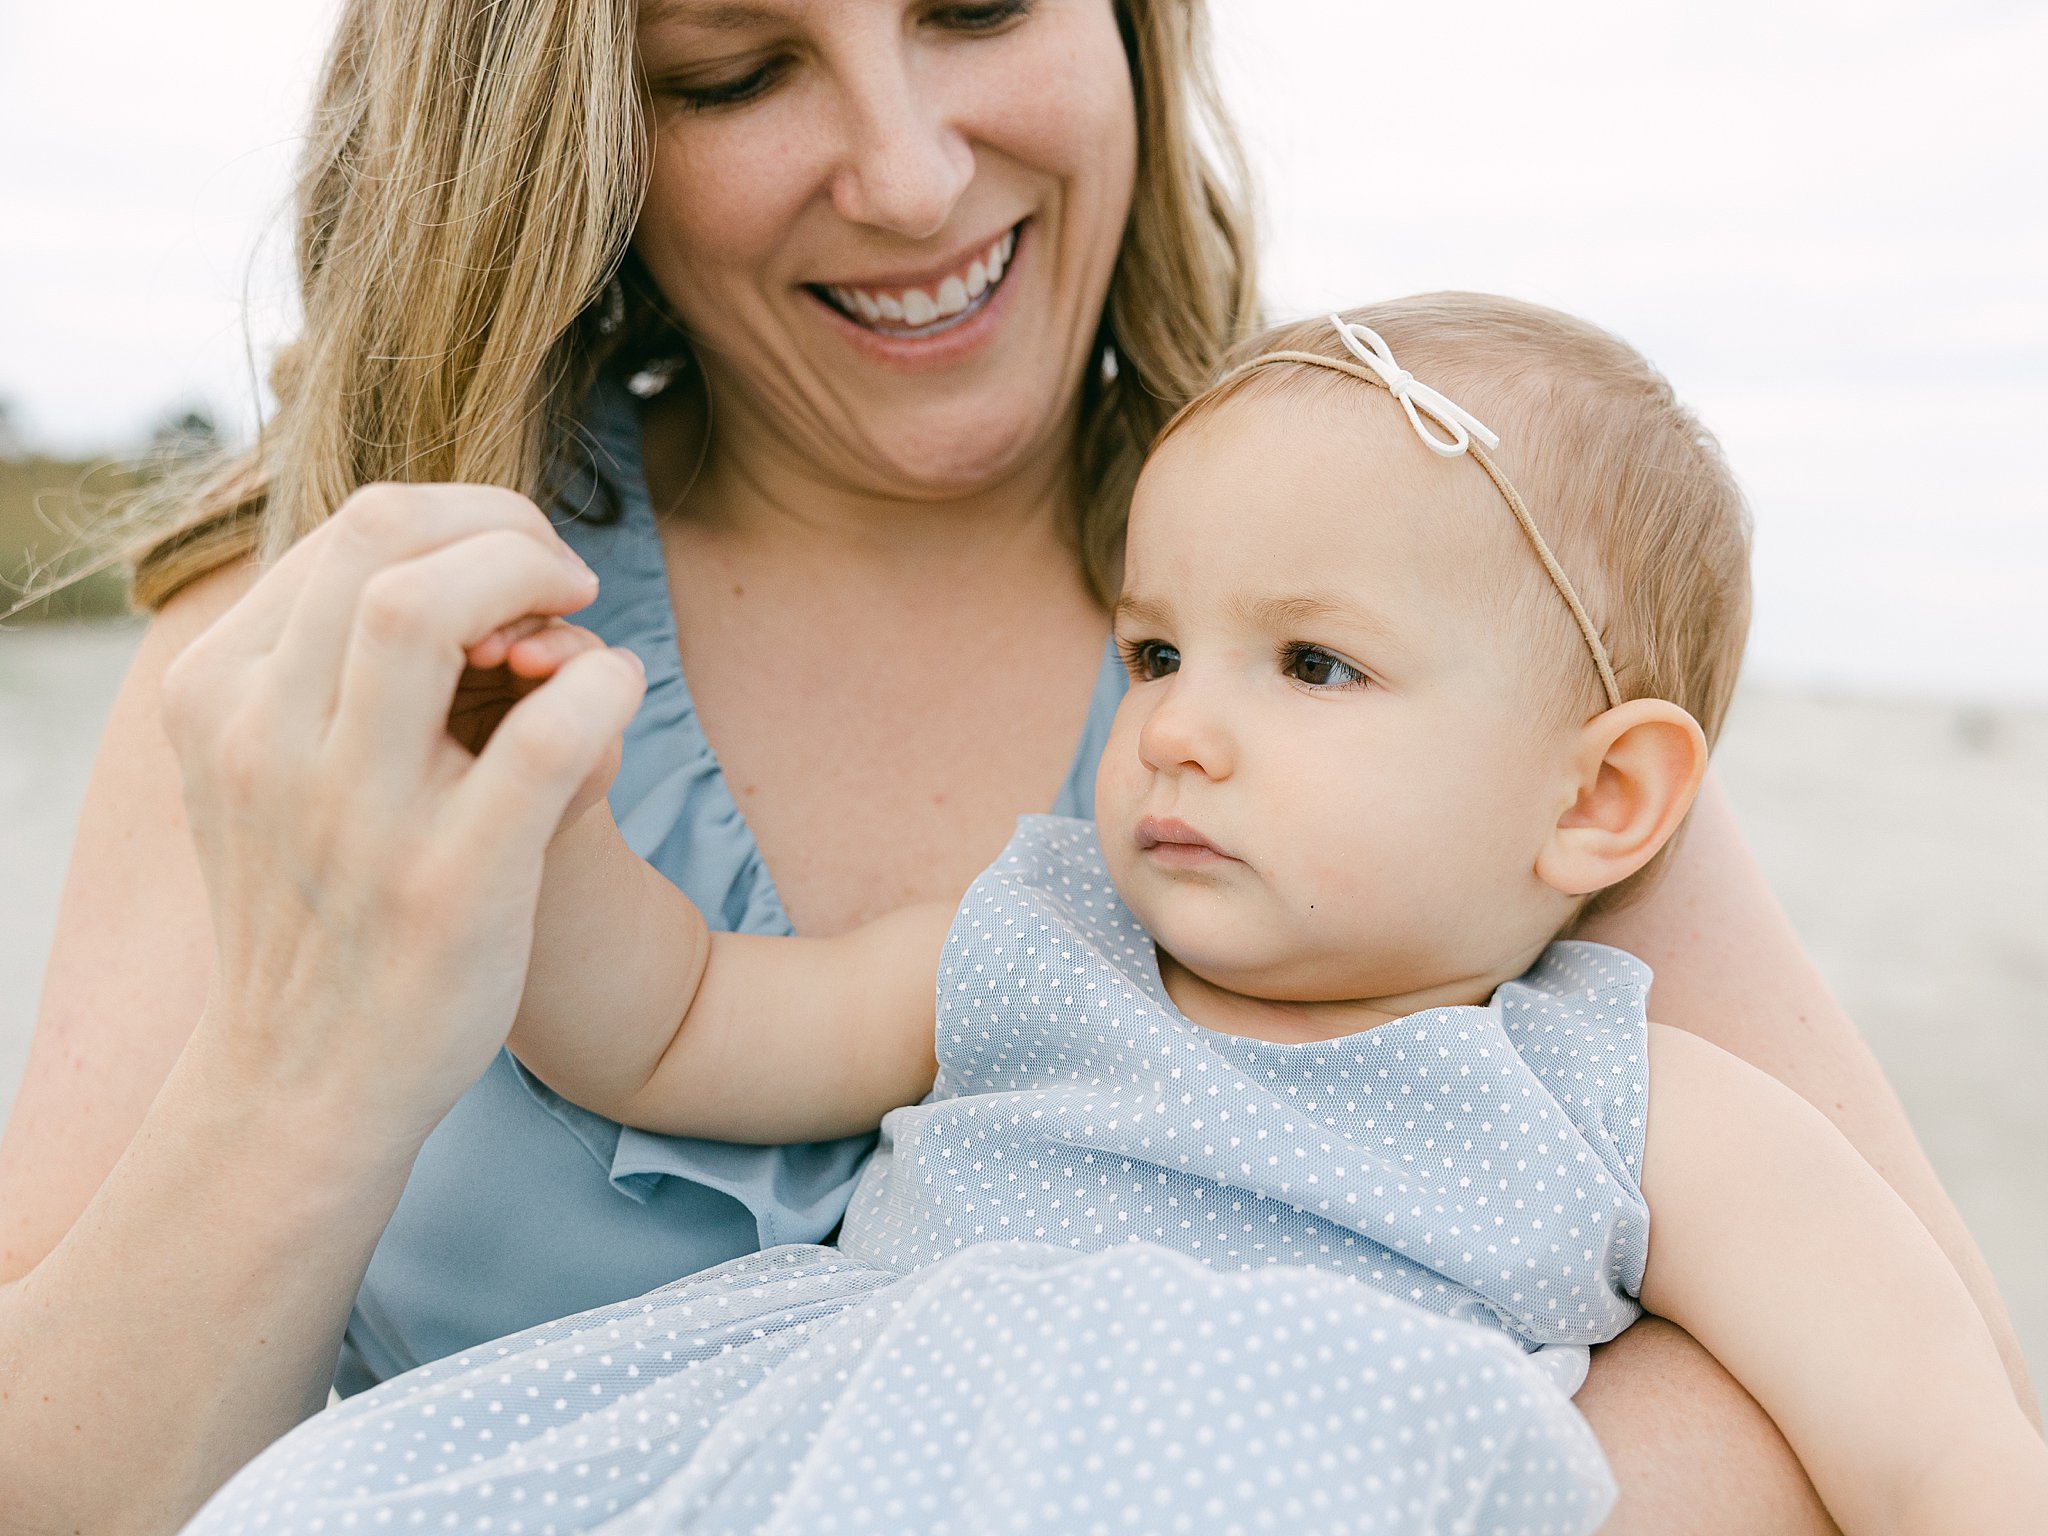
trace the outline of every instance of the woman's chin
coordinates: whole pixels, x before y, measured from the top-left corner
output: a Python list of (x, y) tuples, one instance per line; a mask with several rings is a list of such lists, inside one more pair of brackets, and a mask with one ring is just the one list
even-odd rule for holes
[(1048, 423), (1018, 420), (1014, 412), (993, 411), (983, 414), (947, 411), (945, 421), (892, 422), (870, 433), (869, 459), (883, 469), (888, 482), (916, 500), (964, 498), (996, 490), (1024, 476), (1054, 482), (1064, 467), (1064, 454), (1050, 445), (1058, 437)]

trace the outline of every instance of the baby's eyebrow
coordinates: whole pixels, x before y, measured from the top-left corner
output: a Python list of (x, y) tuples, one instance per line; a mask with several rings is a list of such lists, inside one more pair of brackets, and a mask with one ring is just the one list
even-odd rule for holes
[[(1339, 597), (1308, 594), (1257, 598), (1239, 596), (1230, 603), (1229, 616), (1231, 621), (1252, 629), (1283, 630), (1322, 624), (1339, 624), (1354, 632), (1364, 631), (1379, 641), (1394, 643), (1401, 639), (1395, 625), (1354, 602)], [(1127, 594), (1119, 598), (1112, 614), (1113, 627), (1120, 629), (1164, 628), (1171, 623), (1171, 605), (1152, 598)]]
[(1165, 605), (1151, 600), (1126, 594), (1119, 598), (1112, 611), (1112, 627), (1132, 626), (1141, 628), (1162, 626), (1168, 621), (1168, 611)]
[(1382, 617), (1351, 601), (1336, 597), (1315, 595), (1240, 599), (1234, 606), (1237, 617), (1253, 626), (1279, 629), (1323, 623), (1335, 623), (1388, 640), (1397, 638), (1396, 628)]

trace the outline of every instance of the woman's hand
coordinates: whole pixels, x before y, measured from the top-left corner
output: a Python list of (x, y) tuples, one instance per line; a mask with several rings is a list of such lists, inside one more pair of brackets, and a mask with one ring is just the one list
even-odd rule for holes
[(597, 584), (530, 501), (509, 491), (473, 486), (381, 486), (364, 489), (293, 549), (172, 665), (164, 680), (165, 722), (183, 770), (186, 806), (207, 888), (217, 946), (207, 1014), (201, 1025), (257, 1092), (312, 1090), (398, 1142), (420, 1140), (504, 1043), (524, 982), (544, 852), (558, 826), (602, 792), (644, 683), (637, 662), (568, 627), (530, 623), (586, 606)]
[[(510, 709), (576, 656), (605, 646), (597, 635), (557, 618), (528, 615), (469, 648), (449, 713), (448, 733), (473, 755), (479, 753)], [(564, 825), (575, 821), (607, 792), (621, 763), (622, 737), (614, 736), (602, 758), (572, 797), (562, 819)], [(630, 651), (620, 652), (637, 671), (639, 664)]]

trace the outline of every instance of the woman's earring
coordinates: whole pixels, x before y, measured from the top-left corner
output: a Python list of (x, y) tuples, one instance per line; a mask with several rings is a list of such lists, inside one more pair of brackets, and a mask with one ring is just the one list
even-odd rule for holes
[(639, 398), (651, 398), (662, 393), (670, 387), (678, 376), (687, 371), (690, 365), (690, 357), (686, 353), (649, 359), (625, 381), (627, 389)]
[(603, 297), (603, 306), (597, 321), (597, 329), (601, 335), (610, 336), (616, 334), (622, 327), (625, 317), (625, 297), (622, 284), (615, 274), (608, 280)]

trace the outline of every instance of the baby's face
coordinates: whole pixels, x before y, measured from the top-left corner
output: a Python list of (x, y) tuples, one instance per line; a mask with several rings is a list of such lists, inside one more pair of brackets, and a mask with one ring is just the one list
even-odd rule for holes
[(1505, 606), (1501, 561), (1534, 560), (1508, 510), (1477, 465), (1428, 453), (1391, 397), (1348, 383), (1365, 397), (1240, 396), (1176, 433), (1151, 459), (1135, 494), (1116, 633), (1134, 677), (1098, 774), (1097, 815), (1108, 866), (1119, 891), (1164, 950), (1202, 981), (1251, 998), (1298, 1001), (1405, 998), (1518, 972), (1570, 916), (1570, 902), (1536, 877), (1536, 856), (1576, 791), (1571, 726), (1550, 706)]

